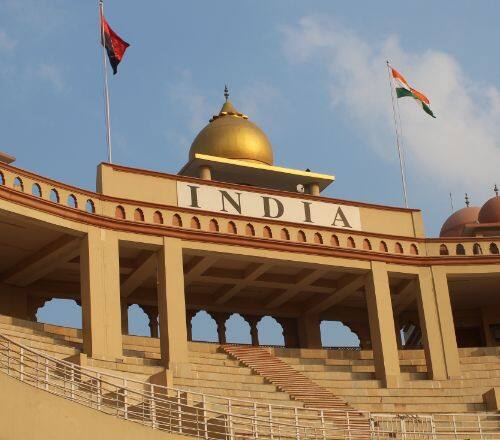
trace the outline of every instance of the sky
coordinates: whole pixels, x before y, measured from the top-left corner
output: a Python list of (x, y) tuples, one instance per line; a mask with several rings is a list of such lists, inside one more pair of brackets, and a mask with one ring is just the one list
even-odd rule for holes
[[(181, 2), (105, 0), (105, 15), (112, 28), (131, 44), (116, 76), (110, 76), (111, 118), (114, 163), (174, 173), (186, 162), (191, 141), (222, 105), (224, 84), (228, 84), (234, 105), (265, 131), (273, 146), (277, 165), (336, 175), (336, 180), (323, 195), (344, 199), (403, 206), (386, 60), (399, 70), (413, 86), (427, 94), (437, 118), (432, 120), (411, 98), (399, 101), (410, 207), (422, 209), (427, 234), (435, 237), (450, 211), (450, 191), (456, 209), (464, 206), (464, 192), (469, 194), (472, 204), (481, 206), (493, 193), (493, 183), (500, 183), (500, 58), (496, 56), (500, 32), (498, 25), (500, 4), (492, 0), (472, 1), (366, 2), (263, 0), (250, 2), (185, 0)], [(96, 166), (106, 159), (101, 55), (99, 41), (97, 1), (71, 2), (60, 0), (0, 0), (0, 149), (17, 157), (16, 166), (80, 187), (95, 189)]]

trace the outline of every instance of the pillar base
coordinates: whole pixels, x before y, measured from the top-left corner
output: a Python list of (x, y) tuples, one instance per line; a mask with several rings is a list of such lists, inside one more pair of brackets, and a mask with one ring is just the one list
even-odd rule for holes
[(488, 412), (489, 411), (493, 411), (500, 412), (500, 387), (495, 387), (490, 389), (490, 390), (483, 394), (483, 400), (487, 407)]
[(399, 375), (390, 375), (388, 376), (387, 376), (382, 380), (384, 387), (390, 389), (399, 388), (401, 384), (401, 379)]
[(86, 354), (82, 353), (77, 354), (63, 359), (65, 361), (83, 367), (87, 367), (88, 363), (88, 359)]
[(148, 379), (151, 384), (163, 386), (170, 387), (174, 386), (175, 381), (174, 377), (190, 378), (194, 377), (191, 365), (187, 364), (176, 364), (153, 375)]
[(173, 372), (170, 370), (164, 370), (160, 372), (153, 375), (149, 378), (149, 382), (152, 384), (162, 386), (173, 386)]

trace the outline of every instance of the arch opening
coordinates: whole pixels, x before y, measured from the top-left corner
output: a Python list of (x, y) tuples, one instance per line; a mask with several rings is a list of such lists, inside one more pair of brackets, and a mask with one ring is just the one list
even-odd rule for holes
[(20, 191), (24, 191), (24, 185), (22, 180), (20, 177), (16, 177), (14, 180), (13, 184), (13, 188)]
[(192, 329), (192, 341), (211, 342), (218, 342), (217, 324), (210, 314), (204, 310), (201, 310), (195, 314), (191, 321)]
[(360, 341), (357, 335), (346, 325), (339, 321), (323, 320), (320, 324), (321, 337), (322, 347), (360, 347)]
[(72, 194), (69, 194), (67, 200), (67, 205), (72, 208), (77, 209), (78, 205), (76, 197)]
[(285, 342), (283, 333), (283, 329), (280, 323), (274, 318), (270, 316), (264, 316), (257, 324), (258, 333), (259, 337), (259, 345), (267, 345), (284, 346)]
[(60, 201), (60, 199), (59, 194), (57, 190), (53, 188), (54, 189), (51, 189), (49, 196), (50, 201), (54, 202), (55, 203), (59, 203)]
[(42, 197), (42, 191), (40, 185), (36, 183), (33, 183), (32, 188), (32, 192), (31, 190), (32, 195), (38, 197)]
[(39, 308), (36, 314), (37, 320), (39, 322), (61, 326), (80, 329), (82, 328), (82, 312), (81, 307), (77, 304), (75, 300), (54, 298), (46, 302), (43, 307)]
[(88, 199), (86, 203), (86, 212), (92, 214), (96, 213), (95, 212), (95, 207), (94, 202), (90, 199)]
[(251, 344), (251, 340), (250, 327), (249, 323), (238, 313), (233, 313), (226, 322), (226, 338), (228, 343)]
[(149, 320), (148, 316), (141, 307), (137, 304), (133, 304), (128, 307), (127, 311), (128, 317), (128, 334), (133, 335), (150, 337)]

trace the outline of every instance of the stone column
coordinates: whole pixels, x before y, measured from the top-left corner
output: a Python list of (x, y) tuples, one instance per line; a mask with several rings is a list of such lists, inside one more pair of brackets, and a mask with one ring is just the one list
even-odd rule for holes
[(122, 327), (120, 297), (119, 254), (117, 235), (114, 231), (95, 228), (90, 228), (85, 238), (81, 240), (80, 251), (80, 274), (82, 317), (83, 352), (89, 357), (112, 360), (122, 357)]
[[(421, 277), (424, 283), (424, 289), (432, 293), (432, 281), (434, 289), (434, 304), (428, 299), (430, 310), (435, 307), (434, 316), (438, 321), (432, 326), (429, 318), (430, 341), (437, 345), (434, 351), (438, 353), (442, 350), (446, 371), (447, 378), (459, 378), (461, 374), (459, 355), (456, 338), (454, 321), (452, 311), (446, 269), (441, 267), (431, 267), (430, 274)], [(439, 344), (433, 341), (433, 334), (438, 334), (440, 341)], [(437, 367), (438, 363), (437, 361), (439, 354), (435, 354), (435, 366)], [(436, 370), (436, 374), (443, 374), (437, 370)], [(438, 329), (432, 330), (437, 327), (439, 328), (439, 334)], [(432, 280), (428, 279), (432, 275)], [(429, 312), (428, 316), (433, 316)], [(422, 331), (424, 326), (422, 323)]]
[(300, 348), (322, 348), (321, 334), (320, 323), (320, 319), (318, 315), (314, 314), (315, 315), (304, 315), (299, 317), (298, 322), (298, 328), (299, 344)]
[(229, 318), (230, 315), (228, 313), (216, 312), (215, 313), (211, 313), (211, 314), (217, 325), (218, 340), (220, 344), (224, 344), (227, 342), (226, 339), (226, 325), (225, 327), (226, 322)]
[(490, 325), (500, 321), (499, 312), (490, 308), (483, 307), (481, 310), (481, 321), (484, 338), (485, 343), (487, 347), (492, 347), (497, 345), (493, 335), (492, 329), (491, 329)]
[(306, 184), (305, 187), (306, 193), (316, 196), (320, 196), (320, 188), (318, 183), (314, 182), (315, 183)]
[(295, 318), (276, 318), (282, 327), (283, 328), (283, 332), (285, 347), (290, 348), (298, 348), (299, 344), (298, 328), (297, 319)]
[(158, 252), (158, 301), (161, 356), (163, 366), (172, 373), (188, 366), (188, 353), (186, 319), (182, 247), (179, 239), (164, 237), (162, 249)]
[(404, 349), (403, 348), (403, 347), (401, 335), (401, 323), (399, 317), (400, 316), (394, 316), (395, 334), (397, 346), (398, 350)]
[(382, 380), (387, 388), (394, 388), (398, 386), (400, 379), (400, 372), (399, 359), (395, 334), (395, 330), (388, 275), (387, 271), (386, 264), (381, 262), (372, 262), (372, 269), (366, 280), (366, 300), (367, 304), (371, 337), (375, 367), (375, 371), (377, 379)]
[(158, 318), (158, 308), (154, 306), (141, 306), (141, 307), (148, 317), (149, 323), (148, 321), (148, 325), (150, 330), (150, 336), (153, 338), (158, 338), (159, 333), (158, 332), (158, 325), (159, 327)]
[(254, 346), (259, 346), (259, 341), (257, 324), (260, 320), (260, 317), (252, 315), (243, 315), (244, 319), (249, 323), (250, 327), (251, 340), (251, 344)]
[(196, 314), (198, 312), (194, 310), (186, 310), (186, 321), (187, 335), (188, 341), (192, 341), (192, 320)]
[(211, 168), (210, 167), (206, 165), (203, 165), (199, 167), (199, 176), (201, 179), (208, 180), (212, 180)]
[(126, 300), (122, 299), (121, 302), (121, 324), (122, 334), (126, 335), (129, 333), (128, 314), (128, 308), (129, 306)]

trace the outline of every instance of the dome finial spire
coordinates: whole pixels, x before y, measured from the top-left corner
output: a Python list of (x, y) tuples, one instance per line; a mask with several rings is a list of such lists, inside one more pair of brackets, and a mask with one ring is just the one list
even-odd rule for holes
[(227, 102), (229, 98), (229, 92), (227, 84), (225, 84), (224, 93), (225, 101)]
[(498, 197), (499, 195), (499, 190), (497, 185), (495, 182), (494, 186), (493, 190), (494, 190), (496, 196)]
[(465, 203), (468, 208), (470, 204), (470, 202), (469, 197), (467, 193), (465, 193)]

